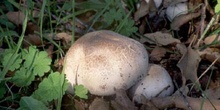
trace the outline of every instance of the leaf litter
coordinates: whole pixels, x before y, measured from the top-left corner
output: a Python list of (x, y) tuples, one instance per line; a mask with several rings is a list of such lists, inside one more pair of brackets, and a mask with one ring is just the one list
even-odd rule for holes
[[(220, 67), (217, 65), (220, 63), (219, 54), (219, 39), (218, 34), (207, 36), (202, 42), (203, 49), (197, 48), (193, 48), (193, 46), (189, 46), (182, 38), (187, 37), (180, 34), (186, 30), (190, 32), (188, 36), (194, 35), (199, 37), (199, 32), (194, 32), (200, 30), (195, 25), (194, 30), (189, 30), (192, 28), (181, 29), (186, 25), (194, 26), (193, 22), (201, 22), (198, 19), (203, 13), (199, 10), (175, 17), (173, 21), (170, 22), (162, 16), (162, 21), (169, 26), (163, 26), (160, 29), (159, 24), (153, 21), (151, 25), (156, 25), (156, 31), (152, 28), (151, 32), (148, 30), (146, 20), (158, 21), (160, 20), (156, 18), (161, 16), (162, 11), (158, 10), (154, 5), (153, 0), (147, 3), (143, 0), (140, 3), (140, 8), (130, 15), (131, 19), (127, 20), (126, 23), (131, 22), (132, 18), (136, 23), (126, 24), (130, 27), (127, 29), (123, 28), (122, 33), (126, 34), (126, 31), (135, 24), (139, 31), (141, 26), (146, 27), (141, 30), (142, 35), (138, 40), (146, 46), (152, 48), (152, 50), (149, 49), (150, 53), (150, 60), (158, 63), (164, 66), (171, 64), (171, 66), (169, 67), (176, 66), (180, 69), (171, 68), (167, 68), (176, 84), (176, 91), (172, 96), (161, 98), (156, 97), (151, 100), (144, 99), (141, 105), (137, 104), (131, 100), (124, 90), (117, 90), (116, 95), (108, 97), (102, 97), (89, 95), (88, 101), (75, 98), (70, 105), (76, 105), (81, 110), (87, 109), (91, 110), (98, 109), (98, 108), (107, 110), (111, 108), (118, 110), (145, 110), (149, 109), (153, 110), (171, 108), (175, 107), (185, 109), (220, 109), (219, 94), (219, 87), (220, 89), (219, 81), (220, 77), (219, 72), (213, 73), (218, 78), (214, 79), (209, 76), (211, 72), (207, 72), (206, 75), (211, 81), (211, 85), (205, 85), (207, 88), (201, 93), (201, 88), (197, 88), (197, 92), (192, 91), (189, 85), (197, 82), (199, 85), (204, 86), (203, 84), (198, 82), (198, 78), (201, 74), (200, 67), (201, 62), (207, 61), (210, 62), (217, 60), (214, 65), (218, 72)], [(28, 47), (31, 45), (42, 46), (47, 42), (42, 42), (40, 37), (34, 32), (39, 32), (39, 27), (34, 23), (28, 27), (30, 31), (27, 32), (23, 43), (24, 47)], [(124, 13), (112, 16), (108, 15), (123, 11), (119, 8), (114, 10), (109, 10), (103, 15), (103, 19), (107, 25), (113, 25), (125, 17)], [(61, 74), (55, 73), (43, 81), (48, 87), (39, 86), (39, 90), (35, 92), (43, 92), (48, 88), (52, 91), (58, 89), (57, 86), (52, 86), (52, 81), (62, 81), (57, 79)], [(61, 32), (54, 35), (46, 36), (64, 45), (70, 42), (72, 35), (67, 32)], [(25, 15), (19, 11), (17, 12), (10, 12), (6, 14), (9, 20), (16, 25), (22, 25)], [(85, 23), (80, 23), (85, 28), (76, 28), (81, 32), (85, 32), (92, 17), (91, 13), (89, 18), (86, 16), (81, 18), (89, 21)], [(188, 2), (185, 0), (172, 1), (170, 0), (164, 0), (164, 1), (161, 7), (165, 8), (172, 4), (174, 5), (180, 2)], [(12, 71), (19, 68), (19, 64), (21, 63), (21, 56), (16, 56), (18, 57), (14, 62), (10, 68)], [(48, 92), (42, 96), (36, 96), (34, 92), (33, 97), (37, 97), (41, 100), (51, 100), (58, 97), (55, 96), (47, 97)], [(107, 4), (103, 3), (98, 7), (91, 1), (85, 3), (90, 3), (96, 11), (102, 9)], [(36, 71), (36, 75), (42, 76), (44, 71), (48, 71), (48, 67), (40, 71)], [(92, 28), (95, 30), (101, 29), (105, 26), (98, 26), (98, 29), (96, 25)], [(21, 103), (26, 100), (32, 100), (31, 97), (25, 98), (21, 99)], [(177, 56), (178, 62), (174, 61), (170, 56)], [(36, 60), (39, 60), (47, 56), (43, 53), (38, 53), (43, 57)], [(54, 54), (53, 49), (48, 50), (50, 54)], [(26, 78), (21, 73), (18, 78)], [(176, 78), (175, 75), (181, 76), (182, 80)], [(9, 60), (10, 53), (8, 57), (4, 57), (4, 60)], [(36, 68), (41, 64), (36, 61)], [(27, 69), (23, 68), (18, 71), (27, 71)], [(197, 4), (202, 2), (200, 0), (196, 0)], [(208, 84), (208, 80), (205, 80), (204, 84)], [(189, 0), (188, 3), (193, 3), (193, 0)], [(213, 10), (208, 9), (211, 15)], [(20, 85), (23, 85), (22, 81), (23, 79), (20, 80)], [(87, 6), (82, 4), (78, 4), (78, 6)], [(195, 7), (196, 4), (188, 4)], [(29, 54), (33, 53), (33, 51), (29, 50)], [(30, 81), (34, 80), (34, 77), (31, 77)], [(210, 18), (207, 18), (207, 22), (209, 22)], [(136, 32), (136, 28), (131, 30)], [(175, 30), (171, 35), (171, 30)], [(40, 102), (36, 101), (36, 102), (43, 106)], [(152, 14), (152, 12), (157, 12), (156, 14)], [(204, 64), (208, 66), (211, 64)], [(172, 50), (171, 52), (166, 49)], [(40, 14), (36, 14), (37, 17)], [(185, 38), (188, 40), (191, 38)], [(48, 59), (46, 62), (50, 62)], [(7, 65), (4, 62), (3, 65)], [(86, 94), (80, 94), (84, 96)], [(65, 101), (66, 97), (63, 98)], [(61, 58), (57, 60), (63, 59)]]

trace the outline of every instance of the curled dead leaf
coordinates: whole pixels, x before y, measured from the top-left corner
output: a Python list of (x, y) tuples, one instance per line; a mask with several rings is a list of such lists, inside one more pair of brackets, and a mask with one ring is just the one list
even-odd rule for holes
[[(204, 39), (204, 43), (207, 45), (212, 44), (214, 41), (219, 42), (220, 42), (220, 36), (217, 34), (213, 34), (215, 35), (211, 35), (207, 37)], [(216, 44), (215, 43), (214, 47), (219, 46), (220, 46), (220, 43)]]
[(142, 0), (140, 4), (140, 6), (136, 12), (135, 12), (134, 16), (134, 20), (137, 21), (142, 17), (148, 14), (149, 12), (149, 4), (144, 0)]
[(183, 14), (174, 18), (171, 24), (171, 29), (174, 30), (179, 30), (180, 27), (184, 24), (188, 22), (194, 18), (196, 18), (200, 16), (201, 14), (200, 10), (199, 12), (184, 14)]
[(146, 15), (150, 13), (148, 12), (153, 12), (157, 10), (156, 4), (155, 4), (154, 0), (148, 0), (150, 2), (146, 2), (148, 1), (146, 0), (141, 0), (140, 5), (140, 6), (136, 12), (135, 12), (134, 16), (134, 20), (137, 21), (142, 17), (146, 16)]
[(157, 32), (153, 33), (148, 33), (143, 35), (147, 38), (141, 38), (141, 41), (142, 43), (147, 42), (151, 44), (156, 44), (165, 46), (171, 44), (176, 43), (180, 43), (180, 40), (175, 38), (172, 38), (174, 37), (170, 34), (168, 33)]

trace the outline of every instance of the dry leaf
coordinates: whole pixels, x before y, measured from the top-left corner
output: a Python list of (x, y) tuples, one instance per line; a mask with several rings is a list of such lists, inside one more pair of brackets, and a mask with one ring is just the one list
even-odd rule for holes
[(86, 103), (85, 102), (81, 100), (79, 101), (75, 99), (74, 100), (76, 110), (86, 110), (87, 106), (86, 108)]
[(145, 100), (142, 100), (142, 104), (143, 104), (140, 108), (139, 110), (160, 110), (149, 100), (147, 100), (144, 96), (141, 98), (145, 98)]
[(35, 34), (35, 32), (40, 32), (40, 27), (37, 25), (31, 22), (29, 22), (28, 21), (26, 30), (25, 34), (28, 34), (26, 35), (31, 34)]
[(41, 43), (44, 43), (40, 40), (42, 39), (37, 35), (35, 34), (28, 34), (30, 35), (24, 36), (24, 39), (22, 43), (24, 47), (27, 47), (31, 45), (36, 45), (37, 46), (44, 45)]
[[(182, 74), (183, 75), (181, 76), (187, 80), (191, 80), (192, 82), (196, 82), (198, 78), (197, 74), (197, 70), (199, 63), (201, 59), (200, 56), (196, 50), (194, 50), (190, 47), (188, 47), (186, 52), (179, 61), (177, 65), (180, 69)], [(183, 84), (185, 84), (185, 81), (183, 81)]]
[(220, 87), (216, 88), (210, 89), (208, 89), (205, 91), (205, 95), (210, 99), (218, 99), (216, 100), (220, 99), (220, 93), (219, 95), (220, 91)]
[(142, 17), (146, 16), (146, 15), (150, 13), (148, 12), (153, 12), (157, 10), (156, 4), (155, 4), (154, 0), (147, 0), (150, 2), (146, 2), (146, 0), (142, 0), (140, 3), (140, 6), (137, 10), (134, 15), (134, 20), (137, 21)]
[(89, 110), (110, 110), (110, 104), (108, 102), (101, 98), (96, 98), (96, 100), (95, 98), (89, 107)]
[[(205, 49), (197, 52), (200, 54), (201, 58), (207, 60), (211, 62), (215, 61), (214, 60), (220, 57), (220, 50), (216, 48), (207, 48)], [(220, 59), (218, 59), (217, 62), (218, 63), (220, 63)]]
[[(220, 36), (218, 34), (214, 34), (214, 35), (209, 36), (204, 39), (204, 43), (207, 45), (213, 43), (211, 42), (216, 41), (220, 42)], [(220, 44), (216, 45), (218, 44), (214, 45), (215, 46), (219, 46)]]
[(182, 55), (186, 53), (187, 49), (187, 48), (184, 44), (180, 43), (176, 45), (176, 47)]
[(149, 42), (147, 43), (153, 44), (164, 45), (164, 46), (175, 43), (180, 43), (180, 40), (178, 39), (173, 38), (171, 34), (167, 33), (157, 32), (153, 33), (148, 33), (144, 35), (146, 38), (142, 38), (141, 40), (143, 44), (143, 42)]
[(185, 14), (178, 16), (174, 18), (171, 24), (171, 29), (174, 30), (179, 30), (180, 27), (184, 24), (188, 22), (194, 18), (196, 18), (200, 16), (201, 14), (200, 10), (199, 12)]
[(134, 16), (134, 20), (137, 21), (142, 17), (148, 14), (149, 12), (149, 4), (144, 0), (142, 0), (140, 3), (140, 7), (138, 9), (135, 13)]
[(63, 33), (57, 33), (56, 37), (54, 38), (57, 40), (64, 40), (66, 43), (71, 42), (72, 37), (73, 36), (66, 33), (62, 32)]
[(19, 11), (15, 12), (8, 12), (6, 15), (8, 19), (8, 20), (17, 25), (22, 25), (25, 18), (25, 16), (23, 12)]
[(158, 98), (154, 98), (150, 101), (152, 101), (154, 105), (160, 109), (164, 109), (168, 107), (174, 107), (181, 108), (185, 110), (191, 110), (189, 109), (194, 110), (220, 110), (220, 100), (210, 100), (203, 98), (197, 98), (178, 96), (169, 96), (171, 97)]
[(152, 51), (150, 55), (151, 60), (154, 61), (159, 61), (163, 58), (161, 57), (164, 57), (166, 53), (166, 49), (162, 47), (156, 46), (158, 47), (155, 47)]
[(185, 95), (186, 97), (189, 91), (189, 88), (187, 86), (183, 86), (179, 88), (178, 89), (173, 95), (174, 96), (180, 96)]
[(53, 54), (54, 50), (53, 52), (54, 46), (55, 45), (51, 45), (46, 49), (46, 53), (47, 52), (49, 57), (52, 59), (53, 58)]
[(136, 108), (133, 102), (131, 102), (131, 101), (128, 97), (125, 91), (126, 90), (118, 89), (120, 90), (116, 90), (116, 96), (115, 100), (111, 101), (111, 103), (112, 107), (116, 110), (137, 110), (137, 106)]

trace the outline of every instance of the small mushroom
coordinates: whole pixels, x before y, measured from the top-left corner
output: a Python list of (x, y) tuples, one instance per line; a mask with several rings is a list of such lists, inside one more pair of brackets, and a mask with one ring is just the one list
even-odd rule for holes
[(171, 21), (173, 21), (174, 18), (178, 16), (183, 14), (187, 14), (188, 12), (188, 7), (186, 2), (182, 3), (178, 3), (174, 5), (169, 6), (166, 10), (166, 14), (167, 18)]
[(81, 84), (87, 88), (91, 94), (98, 95), (102, 96), (115, 94), (115, 89), (124, 89), (126, 90), (139, 81), (142, 77), (146, 76), (148, 64), (148, 54), (146, 50), (142, 44), (134, 40), (111, 31), (101, 30), (103, 31), (97, 31), (86, 34), (80, 38), (71, 46), (66, 55), (64, 63), (64, 72), (68, 81), (70, 84), (68, 92), (73, 93), (73, 86)]
[(170, 76), (166, 70), (162, 67), (158, 65), (154, 64), (149, 64), (148, 71), (148, 75), (139, 82), (129, 89), (129, 93), (133, 100), (139, 103), (143, 102), (142, 101), (142, 96), (145, 96), (145, 98), (150, 100), (153, 97), (164, 97), (172, 94), (174, 90), (174, 86), (172, 82), (172, 80)]

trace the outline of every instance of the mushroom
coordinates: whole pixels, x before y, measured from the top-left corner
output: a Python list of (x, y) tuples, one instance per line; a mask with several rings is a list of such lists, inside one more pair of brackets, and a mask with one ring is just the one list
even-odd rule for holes
[(71, 46), (66, 55), (64, 63), (64, 67), (63, 71), (66, 75), (66, 79), (67, 79), (70, 85), (68, 91), (73, 94), (73, 86), (81, 84), (87, 88), (91, 94), (103, 96), (115, 94), (115, 89), (124, 89), (126, 90), (136, 83), (141, 79), (146, 76), (147, 72), (148, 62), (148, 54), (144, 46), (139, 42), (111, 31), (101, 30), (103, 31), (97, 31), (86, 34), (80, 38)]
[(174, 90), (174, 86), (172, 82), (172, 80), (170, 76), (166, 70), (162, 67), (158, 65), (154, 64), (149, 64), (148, 71), (148, 75), (145, 77), (139, 82), (129, 89), (129, 94), (135, 102), (141, 103), (142, 99), (142, 98), (140, 97), (145, 96), (145, 98), (150, 100), (153, 97), (164, 97), (172, 94)]
[(168, 19), (171, 21), (173, 21), (174, 18), (178, 16), (183, 14), (187, 14), (188, 12), (188, 7), (186, 2), (182, 3), (178, 3), (174, 5), (169, 6), (166, 10), (166, 14)]

